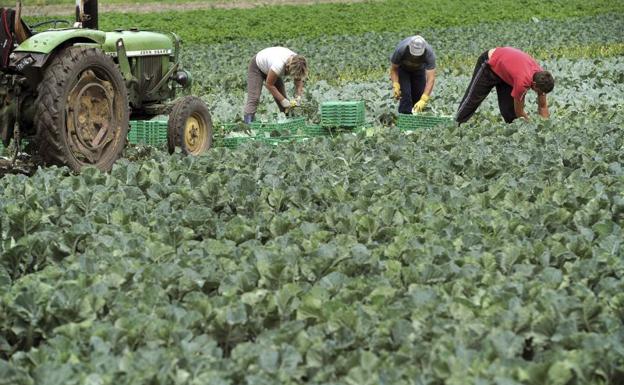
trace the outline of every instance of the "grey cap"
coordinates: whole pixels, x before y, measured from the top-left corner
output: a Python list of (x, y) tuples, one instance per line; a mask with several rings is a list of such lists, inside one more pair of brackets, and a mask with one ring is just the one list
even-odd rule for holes
[(411, 40), (409, 44), (409, 50), (411, 55), (416, 56), (422, 56), (424, 53), (426, 45), (426, 41), (419, 35), (415, 35)]

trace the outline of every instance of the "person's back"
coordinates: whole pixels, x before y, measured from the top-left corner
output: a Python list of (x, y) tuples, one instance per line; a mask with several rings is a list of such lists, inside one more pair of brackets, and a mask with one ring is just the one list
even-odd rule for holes
[(289, 58), (297, 54), (288, 48), (276, 46), (277, 47), (272, 47), (266, 48), (258, 52), (256, 56), (256, 62), (261, 71), (265, 74), (268, 74), (271, 69), (279, 76), (284, 75), (284, 68)]
[(525, 111), (525, 95), (530, 90), (534, 90), (537, 94), (538, 114), (544, 118), (550, 117), (546, 95), (554, 88), (554, 79), (548, 71), (544, 71), (540, 65), (528, 54), (518, 49), (511, 47), (498, 47), (483, 52), (478, 58), (474, 69), (472, 78), (460, 103), (455, 119), (458, 124), (466, 123), (490, 92), (492, 88), (496, 88), (499, 109), (505, 123), (511, 123), (517, 118), (522, 118), (528, 121), (529, 117)]
[(535, 60), (528, 54), (518, 49), (511, 47), (499, 47), (494, 49), (490, 57), (489, 62), (491, 68), (502, 80), (513, 87), (511, 95), (514, 99), (521, 99), (531, 87), (534, 74), (543, 70)]

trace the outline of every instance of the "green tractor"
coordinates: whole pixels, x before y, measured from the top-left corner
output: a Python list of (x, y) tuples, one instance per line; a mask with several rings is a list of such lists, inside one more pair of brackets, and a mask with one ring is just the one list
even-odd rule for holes
[[(22, 138), (27, 140), (26, 152), (45, 165), (65, 165), (76, 171), (89, 164), (107, 172), (125, 148), (130, 119), (148, 119), (168, 113), (168, 146), (170, 153), (178, 146), (184, 154), (199, 155), (212, 146), (212, 123), (209, 109), (201, 99), (191, 96), (185, 96), (175, 100), (177, 92), (191, 87), (191, 75), (181, 67), (179, 60), (181, 40), (174, 34), (164, 34), (133, 29), (104, 32), (98, 29), (98, 0), (76, 0), (76, 23), (51, 19), (54, 28), (41, 32), (35, 32), (42, 24), (30, 27), (21, 19), (21, 1), (17, 1), (16, 9), (0, 8), (0, 138), (6, 147), (12, 140), (18, 152)], [(67, 28), (57, 28), (59, 22), (67, 23)]]

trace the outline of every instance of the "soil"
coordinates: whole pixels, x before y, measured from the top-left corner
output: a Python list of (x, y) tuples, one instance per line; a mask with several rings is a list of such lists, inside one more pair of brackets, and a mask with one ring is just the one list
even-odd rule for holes
[(0, 157), (0, 178), (5, 175), (10, 174), (24, 174), (29, 176), (34, 174), (37, 169), (37, 165), (27, 156), (25, 155), (23, 156), (19, 156), (14, 166), (11, 158), (7, 157)]
[[(99, 7), (99, 14), (112, 12), (125, 13), (150, 13), (172, 11), (185, 11), (207, 9), (246, 9), (264, 6), (287, 5), (308, 5), (326, 3), (354, 3), (368, 1), (366, 0), (252, 0), (222, 1), (219, 0), (215, 1), (201, 1), (182, 3), (168, 3), (164, 4), (155, 2), (143, 3), (133, 2), (133, 3), (107, 4), (104, 2), (100, 2)], [(47, 5), (45, 6), (23, 5), (22, 15), (33, 16), (66, 16), (73, 13), (72, 5)]]

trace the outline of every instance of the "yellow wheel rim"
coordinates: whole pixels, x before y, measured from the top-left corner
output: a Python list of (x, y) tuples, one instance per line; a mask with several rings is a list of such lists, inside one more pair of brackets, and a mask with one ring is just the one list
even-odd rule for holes
[(208, 140), (208, 134), (207, 124), (201, 115), (194, 113), (187, 119), (185, 126), (184, 140), (187, 151), (191, 154), (196, 155), (200, 154), (205, 150)]

